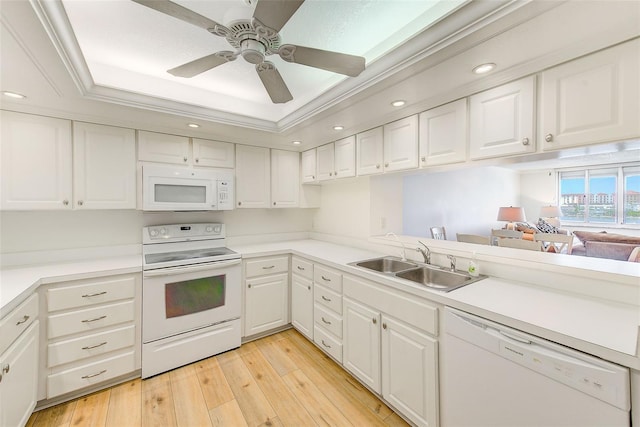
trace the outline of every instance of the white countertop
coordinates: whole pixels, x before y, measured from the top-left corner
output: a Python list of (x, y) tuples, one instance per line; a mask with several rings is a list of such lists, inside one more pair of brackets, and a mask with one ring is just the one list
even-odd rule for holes
[[(375, 252), (314, 240), (297, 240), (230, 247), (245, 258), (291, 253), (394, 288), (407, 293), (429, 299), (433, 302), (454, 307), (618, 363), (640, 370), (640, 358), (637, 352), (640, 327), (640, 310), (636, 301), (629, 305), (597, 300), (547, 288), (493, 278), (488, 278), (448, 293), (439, 292), (399, 279), (392, 278), (347, 265), (352, 262), (389, 254)], [(104, 258), (100, 260), (51, 264), (7, 269), (0, 270), (0, 317), (4, 316), (42, 284), (119, 274), (141, 272), (141, 255), (135, 256)]]

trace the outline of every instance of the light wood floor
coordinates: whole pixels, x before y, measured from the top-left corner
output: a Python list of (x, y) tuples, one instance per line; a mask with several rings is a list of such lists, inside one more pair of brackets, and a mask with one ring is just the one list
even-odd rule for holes
[(407, 426), (405, 422), (382, 402), (295, 330), (291, 329), (244, 345), (240, 348), (145, 380), (138, 379), (62, 404), (36, 412), (30, 417), (27, 426), (234, 426)]

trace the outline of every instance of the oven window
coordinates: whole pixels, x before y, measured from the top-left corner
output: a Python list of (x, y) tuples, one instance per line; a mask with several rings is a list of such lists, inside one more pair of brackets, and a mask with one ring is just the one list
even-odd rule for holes
[(198, 186), (192, 185), (181, 185), (159, 184), (154, 184), (154, 198), (155, 202), (182, 203), (206, 203), (206, 191), (207, 189), (205, 185)]
[(224, 306), (225, 302), (225, 275), (209, 277), (165, 284), (165, 300), (166, 318), (172, 318), (196, 313), (219, 307)]

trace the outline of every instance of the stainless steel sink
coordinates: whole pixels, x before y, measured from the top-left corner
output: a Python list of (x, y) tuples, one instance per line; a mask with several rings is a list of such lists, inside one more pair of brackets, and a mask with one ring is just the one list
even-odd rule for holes
[(396, 257), (383, 257), (352, 263), (350, 264), (352, 265), (387, 274), (415, 268), (417, 267), (417, 264), (404, 261)]
[(473, 277), (463, 272), (446, 270), (435, 267), (427, 267), (425, 266), (396, 273), (396, 277), (412, 281), (421, 285), (446, 292), (453, 290), (485, 278), (484, 276)]

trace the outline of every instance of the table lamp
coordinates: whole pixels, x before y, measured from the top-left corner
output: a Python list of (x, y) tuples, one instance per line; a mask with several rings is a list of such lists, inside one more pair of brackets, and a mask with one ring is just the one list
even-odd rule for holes
[(505, 228), (508, 229), (515, 229), (513, 222), (522, 222), (526, 221), (524, 209), (521, 207), (516, 207), (511, 206), (507, 207), (500, 207), (499, 210), (497, 220), (500, 221), (504, 221), (508, 222)]
[(559, 218), (561, 215), (561, 211), (559, 207), (550, 205), (548, 206), (543, 206), (540, 211), (540, 217), (550, 224), (557, 227), (560, 226), (560, 222)]

